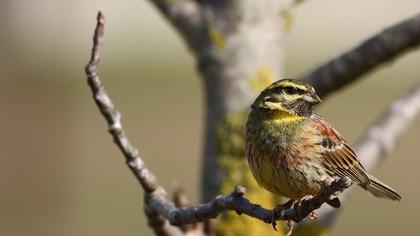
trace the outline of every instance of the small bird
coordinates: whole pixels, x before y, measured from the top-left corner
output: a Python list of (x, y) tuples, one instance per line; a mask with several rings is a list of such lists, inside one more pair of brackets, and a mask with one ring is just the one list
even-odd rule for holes
[[(246, 153), (249, 165), (255, 178), (259, 185), (276, 195), (283, 196), (291, 199), (285, 205), (289, 206), (307, 196), (314, 196), (319, 192), (325, 178), (349, 177), (352, 182), (360, 186), (377, 197), (400, 201), (401, 196), (394, 190), (368, 174), (358, 159), (357, 156), (344, 139), (326, 120), (313, 112), (313, 105), (320, 104), (321, 100), (311, 85), (292, 79), (284, 79), (275, 82), (262, 91), (253, 104), (246, 125)], [(340, 206), (339, 199), (333, 196), (327, 203), (335, 208)]]

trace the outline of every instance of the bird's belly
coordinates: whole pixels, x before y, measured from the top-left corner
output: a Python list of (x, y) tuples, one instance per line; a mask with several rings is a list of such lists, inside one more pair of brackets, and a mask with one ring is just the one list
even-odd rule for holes
[(278, 168), (280, 169), (274, 169), (273, 166), (268, 166), (264, 169), (270, 170), (259, 174), (261, 175), (256, 178), (260, 185), (269, 191), (277, 195), (283, 196), (294, 199), (298, 199), (301, 194), (299, 193), (301, 192), (294, 183), (295, 181), (293, 177), (288, 171), (289, 170)]
[(254, 156), (255, 158), (250, 158), (250, 166), (256, 180), (262, 187), (275, 194), (297, 200), (307, 195), (314, 195), (318, 193), (320, 189), (322, 181), (327, 175), (318, 171), (322, 168), (318, 168), (317, 164), (304, 161), (299, 163), (297, 162), (291, 163), (290, 160), (279, 160), (284, 157), (272, 157), (264, 155), (264, 156)]

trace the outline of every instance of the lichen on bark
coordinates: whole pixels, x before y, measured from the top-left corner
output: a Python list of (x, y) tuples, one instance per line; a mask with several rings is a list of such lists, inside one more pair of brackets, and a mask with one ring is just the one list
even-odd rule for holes
[[(235, 112), (228, 116), (222, 121), (217, 129), (217, 148), (219, 156), (219, 165), (224, 174), (224, 180), (220, 188), (220, 194), (228, 194), (235, 186), (239, 185), (247, 187), (246, 197), (252, 202), (256, 202), (264, 207), (272, 208), (282, 201), (280, 198), (273, 195), (259, 186), (254, 179), (248, 165), (244, 150), (245, 142), (245, 124), (248, 112), (247, 110)], [(238, 217), (236, 213), (232, 212), (228, 212), (218, 217), (215, 221), (214, 228), (217, 235), (272, 235), (280, 236), (283, 231), (283, 224), (279, 224), (278, 228), (279, 232), (274, 231), (270, 224), (265, 224), (250, 217), (246, 216)]]

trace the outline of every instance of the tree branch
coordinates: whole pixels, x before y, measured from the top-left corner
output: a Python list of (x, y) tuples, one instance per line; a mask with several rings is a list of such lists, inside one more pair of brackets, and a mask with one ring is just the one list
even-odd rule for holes
[[(148, 206), (146, 203), (144, 206), (144, 211), (147, 217), (148, 224), (152, 229), (155, 233), (155, 235), (162, 236), (180, 236), (185, 235), (181, 228), (175, 227), (169, 224), (169, 222), (156, 211)], [(145, 195), (146, 200), (148, 195)], [(192, 236), (195, 234), (188, 234)]]
[[(247, 189), (238, 185), (230, 195), (220, 196), (207, 203), (196, 206), (180, 208), (175, 207), (174, 204), (163, 198), (159, 195), (155, 196), (152, 193), (146, 201), (148, 205), (154, 208), (164, 216), (173, 225), (182, 225), (200, 222), (216, 217), (223, 212), (230, 210), (258, 219), (267, 223), (271, 223), (272, 215), (272, 210), (265, 209), (259, 205), (252, 203), (247, 199), (243, 197)], [(307, 216), (313, 211), (317, 209), (335, 193), (343, 190), (347, 188), (351, 185), (351, 180), (347, 177), (343, 177), (335, 180), (327, 179), (324, 183), (319, 194), (308, 200), (303, 200), (301, 204), (294, 208), (293, 207), (283, 210), (278, 216), (276, 220), (284, 220), (282, 221), (292, 220), (298, 222)]]
[[(189, 236), (203, 236), (210, 235), (211, 233), (211, 227), (210, 222), (211, 221), (207, 220), (206, 221), (193, 224), (187, 224), (179, 226), (182, 231), (183, 232)], [(177, 184), (176, 184), (173, 191), (173, 195), (172, 199), (174, 203), (177, 208), (187, 207), (191, 206), (184, 189), (181, 185)]]
[[(93, 39), (93, 45), (91, 58), (86, 68), (87, 79), (95, 101), (100, 111), (108, 123), (109, 132), (112, 136), (114, 141), (124, 156), (129, 167), (141, 185), (145, 193), (145, 209), (150, 225), (158, 235), (171, 235), (180, 234), (180, 230), (168, 225), (167, 222), (173, 225), (180, 225), (191, 224), (204, 221), (216, 217), (221, 213), (229, 210), (233, 210), (261, 220), (265, 222), (270, 223), (272, 219), (272, 211), (250, 202), (244, 196), (245, 192), (245, 188), (237, 186), (231, 194), (224, 196), (220, 196), (210, 202), (196, 206), (190, 207), (176, 207), (174, 203), (168, 200), (166, 192), (158, 183), (154, 175), (145, 165), (143, 161), (140, 157), (136, 148), (132, 146), (125, 134), (121, 121), (121, 116), (105, 90), (99, 77), (96, 68), (99, 63), (100, 57), (100, 51), (103, 40), (103, 33), (105, 21), (104, 17), (100, 11), (97, 18), (97, 23)], [(309, 215), (311, 212), (317, 209), (335, 193), (343, 190), (350, 186), (351, 182), (349, 178), (346, 177), (333, 180), (329, 179), (325, 180), (323, 185), (319, 194), (307, 200), (303, 200), (300, 204), (292, 208), (284, 209), (281, 213), (277, 215), (276, 220), (293, 220), (297, 222)]]
[(420, 14), (386, 29), (382, 32), (372, 37), (353, 49), (335, 58), (306, 75), (303, 80), (313, 85), (320, 96), (325, 97), (330, 93), (338, 90), (354, 81), (363, 75), (371, 71), (386, 62), (390, 62), (405, 52), (416, 47), (420, 44)]
[(121, 123), (121, 114), (116, 110), (115, 106), (105, 90), (100, 79), (96, 68), (99, 63), (100, 57), (100, 51), (103, 40), (103, 36), (105, 20), (103, 14), (99, 11), (97, 18), (97, 23), (93, 39), (93, 45), (91, 58), (85, 69), (87, 76), (89, 85), (92, 91), (94, 99), (100, 111), (108, 123), (108, 130), (117, 145), (126, 158), (127, 163), (142, 186), (144, 190), (148, 193), (155, 191), (159, 186), (154, 175), (146, 168), (138, 153), (138, 150), (131, 144), (126, 136)]
[[(363, 165), (368, 170), (372, 169), (394, 149), (396, 143), (412, 124), (420, 111), (420, 81), (412, 89), (410, 92), (393, 102), (389, 107), (365, 132), (357, 141), (354, 149)], [(330, 208), (322, 208), (320, 211), (320, 223), (325, 226), (329, 226), (336, 217), (336, 214), (340, 211), (335, 211)], [(340, 196), (345, 198), (346, 194), (345, 193)]]
[(197, 1), (193, 0), (149, 0), (167, 19), (181, 34), (186, 40), (186, 41), (193, 50), (193, 52), (198, 51), (198, 47), (199, 48), (203, 46), (202, 44), (207, 41), (207, 35), (203, 33), (205, 32), (206, 24), (205, 17), (201, 5)]
[[(108, 131), (112, 136), (114, 141), (123, 154), (129, 167), (141, 185), (146, 194), (155, 192), (160, 187), (153, 173), (147, 169), (139, 155), (137, 149), (131, 144), (126, 136), (121, 123), (121, 114), (116, 110), (115, 106), (105, 90), (98, 74), (97, 68), (100, 58), (100, 50), (102, 45), (105, 20), (103, 13), (99, 12), (97, 18), (97, 23), (94, 34), (92, 51), (90, 60), (85, 68), (88, 83), (92, 91), (93, 97), (100, 111), (108, 123)], [(177, 235), (174, 233), (177, 229), (168, 225), (167, 221), (163, 219), (152, 209), (147, 209), (146, 207), (145, 212), (148, 217), (149, 224), (156, 233), (158, 235)]]

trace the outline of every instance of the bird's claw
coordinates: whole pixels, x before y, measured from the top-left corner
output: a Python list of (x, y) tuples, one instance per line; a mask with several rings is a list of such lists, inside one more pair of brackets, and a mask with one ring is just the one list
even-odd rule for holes
[[(287, 221), (287, 225), (289, 229), (287, 235), (290, 236), (292, 232), (294, 225), (299, 222), (303, 220), (302, 213), (300, 210), (301, 205), (305, 202), (313, 198), (313, 196), (309, 195), (307, 195), (298, 201), (290, 200), (288, 202), (279, 205), (272, 210), (272, 214), (271, 219), (267, 219), (266, 222), (270, 222), (274, 230), (277, 231), (276, 224), (277, 226), (276, 220), (282, 217), (281, 216), (281, 215), (285, 209), (288, 209), (293, 206), (294, 209), (296, 214), (296, 219)], [(316, 219), (318, 218), (318, 214), (314, 211), (309, 214), (309, 218), (312, 219)]]
[(291, 198), (290, 200), (283, 204), (281, 204), (276, 207), (272, 210), (271, 224), (274, 230), (277, 231), (276, 226), (276, 220), (280, 217), (284, 210), (290, 208), (293, 204), (294, 202)]
[(278, 217), (278, 207), (277, 207), (273, 209), (272, 213), (271, 224), (274, 230), (277, 231), (276, 226), (277, 225), (276, 221)]

